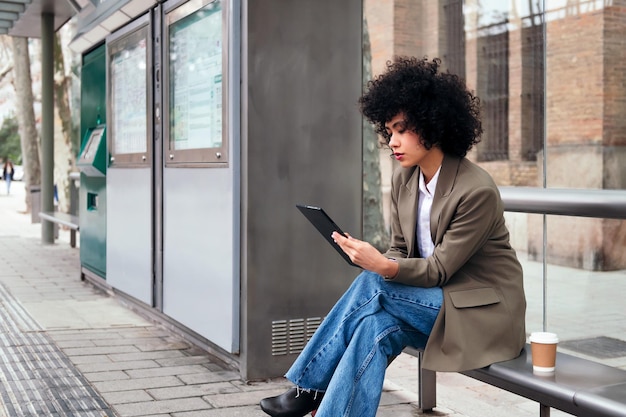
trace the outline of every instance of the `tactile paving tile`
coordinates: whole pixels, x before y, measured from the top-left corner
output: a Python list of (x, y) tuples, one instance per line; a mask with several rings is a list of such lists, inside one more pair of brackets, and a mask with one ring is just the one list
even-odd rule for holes
[(602, 359), (609, 359), (622, 357), (626, 356), (626, 341), (603, 336), (585, 339), (564, 341), (559, 343), (559, 345), (567, 349), (587, 355)]
[(99, 417), (115, 417), (116, 415), (65, 355), (28, 314), (21, 304), (0, 284), (0, 414), (13, 417), (42, 416), (60, 417), (64, 416)]

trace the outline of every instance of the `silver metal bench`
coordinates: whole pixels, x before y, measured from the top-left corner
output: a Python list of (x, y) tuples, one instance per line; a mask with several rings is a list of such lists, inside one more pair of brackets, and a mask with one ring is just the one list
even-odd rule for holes
[(70, 230), (70, 246), (74, 248), (76, 245), (76, 232), (79, 231), (79, 220), (78, 216), (66, 213), (60, 212), (40, 212), (39, 215), (40, 218), (53, 223), (62, 225), (68, 227)]
[[(553, 374), (533, 374), (530, 346), (526, 345), (520, 356), (513, 360), (496, 363), (484, 368), (462, 372), (462, 374), (529, 399), (540, 403), (540, 417), (549, 417), (551, 407), (576, 416), (585, 417), (626, 417), (626, 371), (560, 352), (557, 353), (556, 370)], [(419, 364), (419, 393), (419, 408), (424, 412), (432, 411), (436, 404), (436, 372), (421, 368), (422, 352), (407, 348), (406, 353), (418, 356)]]

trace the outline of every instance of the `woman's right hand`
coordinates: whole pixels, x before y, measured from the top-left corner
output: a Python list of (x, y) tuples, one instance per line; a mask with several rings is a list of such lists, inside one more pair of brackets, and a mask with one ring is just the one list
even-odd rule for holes
[(333, 232), (332, 237), (335, 242), (350, 258), (356, 264), (362, 268), (379, 274), (385, 277), (395, 277), (399, 269), (398, 264), (382, 255), (376, 248), (367, 242), (354, 238), (348, 234), (343, 235), (337, 232)]

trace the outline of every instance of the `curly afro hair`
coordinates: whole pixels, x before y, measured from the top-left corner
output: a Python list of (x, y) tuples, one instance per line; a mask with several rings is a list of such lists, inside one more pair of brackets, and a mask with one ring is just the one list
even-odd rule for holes
[(482, 129), (480, 118), (480, 100), (469, 91), (461, 78), (448, 72), (440, 72), (441, 60), (436, 58), (431, 61), (410, 57), (397, 57), (392, 61), (387, 61), (387, 71), (367, 83), (368, 90), (359, 100), (362, 114), (373, 124), (376, 131), (389, 143), (390, 137), (384, 125), (398, 114), (403, 113), (409, 128), (418, 134), (426, 148), (438, 147), (445, 153), (464, 157), (473, 146), (479, 142)]

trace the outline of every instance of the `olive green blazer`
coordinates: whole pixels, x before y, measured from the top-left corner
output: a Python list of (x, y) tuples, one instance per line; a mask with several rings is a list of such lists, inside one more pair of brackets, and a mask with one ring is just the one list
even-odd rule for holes
[(431, 211), (431, 235), (435, 246), (434, 253), (429, 258), (420, 258), (416, 246), (416, 226), (419, 174), (419, 168), (400, 168), (394, 171), (392, 181), (391, 246), (385, 256), (398, 259), (399, 273), (391, 280), (413, 286), (443, 288), (443, 305), (432, 330), (424, 352), (424, 368), (440, 371), (461, 371), (483, 367), (495, 362), (512, 359), (520, 354), (525, 342), (525, 300), (522, 268), (509, 242), (509, 234), (503, 215), (503, 204), (497, 187), (488, 173), (467, 159), (445, 155), (439, 176)]

